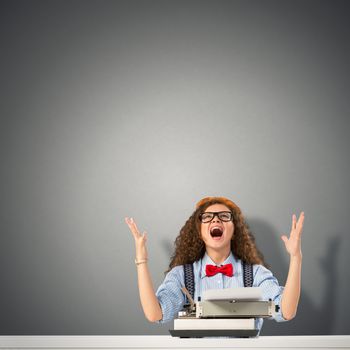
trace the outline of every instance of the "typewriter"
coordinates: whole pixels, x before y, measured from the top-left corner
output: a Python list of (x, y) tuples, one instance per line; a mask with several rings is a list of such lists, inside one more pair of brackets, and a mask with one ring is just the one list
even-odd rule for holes
[(262, 294), (260, 288), (254, 287), (248, 288), (236, 288), (220, 290), (208, 290), (203, 293), (203, 299), (195, 302), (184, 287), (183, 291), (186, 295), (190, 303), (185, 305), (183, 310), (179, 312), (178, 316), (174, 321), (174, 329), (169, 330), (170, 334), (175, 337), (188, 338), (213, 337), (256, 337), (260, 331), (256, 327), (256, 318), (272, 318), (279, 309), (271, 300), (265, 301), (260, 299)]

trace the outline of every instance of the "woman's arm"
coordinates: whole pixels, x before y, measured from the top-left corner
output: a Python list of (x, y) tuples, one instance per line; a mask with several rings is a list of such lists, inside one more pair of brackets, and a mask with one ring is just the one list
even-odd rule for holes
[(136, 262), (138, 278), (138, 283), (140, 299), (143, 310), (146, 317), (149, 321), (154, 322), (158, 321), (162, 319), (162, 311), (159, 303), (154, 291), (151, 277), (147, 262), (148, 256), (146, 246), (146, 239), (147, 241), (146, 233), (140, 234), (135, 222), (132, 218), (124, 218), (131, 231), (133, 235), (135, 240), (136, 256)]
[(285, 234), (280, 238), (284, 241), (287, 252), (290, 254), (290, 261), (287, 279), (282, 297), (281, 304), (282, 314), (285, 319), (289, 320), (295, 317), (300, 297), (301, 283), (301, 270), (302, 262), (301, 241), (301, 237), (305, 215), (303, 211), (299, 217), (298, 221), (296, 221), (296, 217), (293, 213), (292, 222), (292, 227), (289, 240)]
[(154, 322), (158, 321), (162, 319), (162, 311), (157, 298), (154, 291), (150, 273), (148, 267), (148, 263), (137, 265), (138, 282), (140, 298), (143, 310), (146, 317), (150, 322)]

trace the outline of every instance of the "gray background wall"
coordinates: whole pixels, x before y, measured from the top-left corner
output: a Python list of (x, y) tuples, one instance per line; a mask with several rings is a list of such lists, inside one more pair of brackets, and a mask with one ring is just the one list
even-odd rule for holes
[(161, 283), (171, 255), (173, 241), (199, 199), (208, 195), (225, 195), (240, 205), (272, 270), (284, 285), (289, 259), (279, 235), (289, 232), (292, 213), (306, 212), (303, 246), (302, 296), (297, 318), (287, 323), (266, 322), (262, 334), (349, 334), (349, 240), (348, 236), (349, 202), (349, 42), (349, 1), (131, 1), (1, 1), (1, 145), (0, 328), (1, 334), (165, 334), (171, 324), (161, 326), (150, 324), (144, 319), (138, 298), (133, 239), (124, 222), (124, 216), (133, 216), (141, 229), (148, 231), (150, 264), (155, 286)]

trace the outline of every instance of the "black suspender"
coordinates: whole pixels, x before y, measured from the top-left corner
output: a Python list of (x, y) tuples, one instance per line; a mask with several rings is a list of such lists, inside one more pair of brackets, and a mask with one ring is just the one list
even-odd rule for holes
[[(184, 267), (184, 278), (185, 286), (188, 291), (194, 300), (195, 286), (193, 267), (193, 264), (185, 264)], [(252, 287), (253, 283), (253, 265), (246, 263), (242, 261), (242, 265), (243, 277), (244, 287)]]
[(184, 267), (184, 278), (185, 286), (194, 301), (194, 299), (195, 285), (193, 267), (193, 264), (185, 264)]
[(242, 261), (243, 278), (244, 286), (245, 287), (252, 287), (253, 283), (253, 265), (246, 263)]

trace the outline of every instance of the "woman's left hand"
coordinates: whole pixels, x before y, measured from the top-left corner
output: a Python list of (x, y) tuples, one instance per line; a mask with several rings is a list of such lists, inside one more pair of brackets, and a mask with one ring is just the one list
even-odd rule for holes
[(296, 216), (297, 215), (293, 214), (292, 219), (292, 226), (289, 239), (286, 235), (282, 235), (281, 238), (283, 241), (285, 245), (287, 251), (290, 255), (292, 257), (301, 257), (302, 253), (301, 252), (301, 237), (303, 226), (305, 216), (303, 211), (301, 213), (297, 222), (296, 217)]

